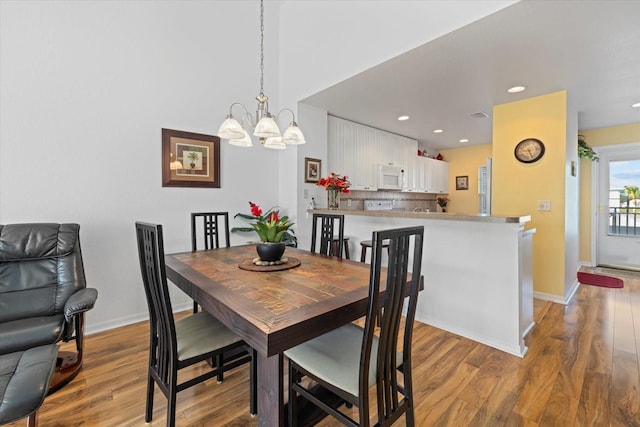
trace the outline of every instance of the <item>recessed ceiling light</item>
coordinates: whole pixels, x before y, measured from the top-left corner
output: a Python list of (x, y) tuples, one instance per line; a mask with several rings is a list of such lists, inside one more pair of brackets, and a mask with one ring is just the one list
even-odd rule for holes
[(639, 103), (635, 103), (630, 106), (633, 108), (640, 108), (640, 101)]
[(407, 115), (403, 115), (396, 118), (400, 121), (405, 121), (409, 119), (410, 117)]
[(523, 91), (527, 88), (524, 86), (515, 86), (508, 89), (509, 94), (510, 93), (518, 93)]
[(462, 143), (466, 143), (470, 141), (467, 139), (460, 139), (459, 142)]
[(442, 129), (437, 129), (433, 130), (433, 133), (442, 133), (445, 131)]

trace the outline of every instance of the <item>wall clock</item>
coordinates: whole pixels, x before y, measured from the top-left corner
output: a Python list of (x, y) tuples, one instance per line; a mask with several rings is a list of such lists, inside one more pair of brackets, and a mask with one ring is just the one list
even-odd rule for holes
[(545, 152), (545, 148), (544, 144), (540, 140), (533, 138), (529, 138), (523, 140), (516, 145), (514, 152), (516, 159), (524, 163), (533, 163), (541, 159)]

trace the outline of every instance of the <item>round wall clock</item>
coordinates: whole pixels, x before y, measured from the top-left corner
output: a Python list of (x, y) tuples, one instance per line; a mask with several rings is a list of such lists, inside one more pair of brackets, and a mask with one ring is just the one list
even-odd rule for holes
[(523, 140), (516, 145), (514, 152), (516, 159), (524, 163), (533, 163), (541, 159), (545, 152), (545, 148), (544, 144), (540, 140), (532, 138), (528, 138)]

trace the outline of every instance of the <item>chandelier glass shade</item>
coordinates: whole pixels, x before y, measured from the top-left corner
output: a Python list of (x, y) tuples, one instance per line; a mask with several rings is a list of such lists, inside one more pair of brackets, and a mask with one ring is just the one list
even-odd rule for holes
[[(264, 77), (264, 11), (263, 0), (260, 3), (261, 40), (260, 53), (261, 65), (260, 92), (256, 99), (258, 103), (255, 120), (242, 103), (233, 103), (230, 107), (228, 115), (219, 128), (217, 135), (223, 139), (227, 139), (230, 144), (242, 147), (249, 147), (253, 145), (248, 132), (244, 129), (243, 124), (248, 125), (253, 131), (253, 135), (259, 138), (264, 147), (274, 149), (285, 149), (287, 144), (302, 144), (306, 142), (302, 133), (295, 120), (295, 115), (291, 109), (283, 109), (274, 117), (268, 110), (268, 97), (263, 93)], [(292, 120), (285, 131), (281, 134), (278, 123), (279, 115), (286, 111), (292, 114)], [(234, 116), (233, 111), (234, 107), (240, 107), (242, 111), (239, 122)]]

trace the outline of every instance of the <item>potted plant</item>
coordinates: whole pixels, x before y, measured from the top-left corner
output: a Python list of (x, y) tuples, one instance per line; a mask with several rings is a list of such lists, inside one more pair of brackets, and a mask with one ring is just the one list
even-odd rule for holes
[(441, 208), (442, 210), (442, 212), (446, 212), (446, 209), (448, 202), (451, 200), (446, 197), (437, 197), (436, 202)]
[(259, 205), (249, 201), (251, 215), (241, 213), (237, 213), (234, 218), (238, 217), (245, 221), (250, 223), (250, 227), (233, 227), (231, 232), (248, 232), (255, 231), (258, 235), (260, 242), (256, 244), (256, 249), (261, 261), (274, 263), (280, 261), (287, 245), (293, 246), (297, 246), (297, 240), (291, 227), (294, 223), (290, 222), (287, 216), (279, 217), (279, 211), (273, 208), (264, 213)]
[(593, 161), (598, 161), (599, 158), (593, 149), (587, 144), (584, 135), (578, 135), (578, 154), (580, 158), (587, 159)]

